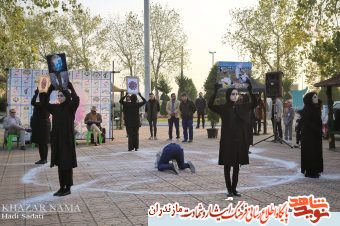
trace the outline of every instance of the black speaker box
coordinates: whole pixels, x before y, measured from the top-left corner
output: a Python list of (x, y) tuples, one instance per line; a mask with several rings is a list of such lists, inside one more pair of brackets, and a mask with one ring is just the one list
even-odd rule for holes
[(266, 96), (269, 97), (282, 97), (282, 80), (283, 72), (279, 71), (277, 72), (270, 72), (266, 73), (265, 81), (266, 91)]

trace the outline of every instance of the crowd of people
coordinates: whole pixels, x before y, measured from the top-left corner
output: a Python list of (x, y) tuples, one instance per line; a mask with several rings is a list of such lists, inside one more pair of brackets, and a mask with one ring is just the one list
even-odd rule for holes
[[(186, 93), (182, 93), (178, 101), (175, 93), (171, 93), (171, 98), (166, 105), (166, 110), (168, 118), (168, 139), (170, 143), (161, 149), (157, 156), (156, 166), (159, 171), (171, 170), (178, 175), (179, 170), (190, 169), (193, 174), (197, 171), (191, 161), (184, 162), (184, 149), (178, 144), (172, 143), (173, 135), (173, 126), (175, 126), (176, 140), (180, 140), (180, 133), (179, 122), (181, 117), (183, 133), (183, 143), (193, 143), (193, 120), (195, 112), (197, 112), (197, 121), (196, 128), (205, 128), (205, 115), (207, 107), (221, 117), (221, 132), (218, 164), (224, 166), (224, 175), (228, 196), (241, 196), (237, 189), (240, 166), (249, 163), (249, 148), (253, 143), (253, 135), (260, 134), (266, 108), (265, 103), (258, 94), (252, 94), (252, 86), (248, 79), (248, 94), (241, 96), (236, 88), (230, 88), (225, 91), (225, 103), (221, 105), (214, 104), (219, 90), (218, 85), (215, 86), (215, 91), (207, 104), (201, 91), (195, 102), (189, 99)], [(39, 93), (38, 88), (34, 94), (31, 103), (34, 108), (31, 120), (32, 135), (31, 140), (38, 145), (40, 158), (35, 164), (47, 164), (48, 148), (48, 143), (51, 143), (51, 158), (50, 167), (57, 166), (60, 188), (54, 195), (61, 196), (70, 194), (73, 183), (73, 168), (77, 167), (77, 162), (75, 146), (74, 128), (75, 114), (79, 105), (79, 97), (70, 81), (66, 89), (57, 89), (58, 104), (49, 104), (50, 96), (54, 89), (51, 85), (47, 93)], [(297, 145), (301, 146), (301, 172), (307, 177), (318, 178), (323, 171), (322, 141), (321, 103), (315, 92), (310, 92), (304, 96), (304, 106), (302, 110), (295, 112), (290, 102), (283, 103), (280, 98), (273, 98), (271, 112), (271, 118), (273, 125), (273, 132), (276, 139), (284, 139), (288, 142), (292, 142), (293, 121), (296, 117), (295, 128)], [(149, 140), (157, 140), (157, 122), (160, 109), (160, 105), (154, 94), (150, 92), (148, 101), (138, 92), (141, 102), (135, 94), (123, 96), (119, 101), (122, 105), (128, 140), (128, 152), (139, 150), (139, 129), (142, 125), (140, 117), (140, 108), (145, 105), (145, 115), (149, 124), (150, 132)], [(9, 114), (4, 121), (4, 127), (7, 134), (17, 134), (20, 140), (21, 149), (25, 150), (25, 131), (31, 133), (31, 129), (23, 127), (20, 120), (15, 114), (15, 109), (10, 109)], [(88, 131), (92, 133), (95, 145), (99, 145), (97, 138), (105, 135), (101, 129), (102, 118), (94, 105), (84, 119)], [(282, 120), (285, 126), (284, 135), (282, 131)], [(53, 118), (51, 127), (50, 114)], [(36, 101), (39, 96), (40, 101)]]

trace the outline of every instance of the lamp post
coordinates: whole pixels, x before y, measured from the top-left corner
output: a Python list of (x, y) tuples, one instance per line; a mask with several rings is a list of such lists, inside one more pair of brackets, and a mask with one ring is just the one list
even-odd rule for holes
[(145, 76), (144, 78), (145, 92), (146, 99), (151, 91), (151, 87), (150, 68), (150, 23), (149, 0), (144, 0), (144, 56)]
[(210, 54), (212, 54), (212, 67), (214, 64), (214, 53), (215, 55), (216, 51), (209, 51)]

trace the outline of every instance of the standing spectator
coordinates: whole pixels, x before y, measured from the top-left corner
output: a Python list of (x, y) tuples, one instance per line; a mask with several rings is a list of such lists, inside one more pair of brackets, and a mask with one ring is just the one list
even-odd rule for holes
[(150, 136), (149, 140), (153, 140), (151, 139), (157, 140), (157, 119), (158, 113), (160, 110), (160, 106), (158, 100), (156, 100), (154, 94), (152, 93), (149, 94), (149, 99), (146, 104), (145, 111), (147, 119), (149, 123), (150, 129)]
[[(64, 196), (71, 193), (71, 187), (73, 184), (73, 168), (77, 167), (77, 163), (75, 147), (74, 132), (75, 113), (79, 105), (79, 96), (77, 96), (76, 92), (71, 82), (69, 82), (68, 87), (71, 93), (67, 90), (58, 91), (57, 97), (59, 104), (50, 104), (49, 101), (50, 95), (54, 89), (52, 85), (50, 87), (47, 94), (45, 93), (40, 93), (40, 100), (44, 100), (43, 105), (52, 116), (51, 145), (51, 167), (58, 166), (58, 170), (60, 189), (53, 196)], [(47, 95), (46, 98), (43, 96)]]
[[(51, 131), (50, 113), (42, 106), (42, 102), (43, 104), (45, 100), (40, 100), (37, 103), (37, 99), (39, 92), (38, 88), (37, 88), (33, 97), (31, 101), (31, 105), (34, 106), (33, 114), (31, 120), (31, 124), (32, 132), (31, 141), (34, 143), (38, 144), (40, 159), (39, 161), (35, 162), (35, 164), (43, 164), (47, 163), (48, 149), (48, 144), (50, 140), (50, 129)], [(43, 95), (42, 98), (46, 98), (46, 95)]]
[(21, 150), (26, 150), (25, 143), (25, 131), (30, 132), (31, 132), (31, 129), (25, 128), (22, 125), (20, 118), (16, 116), (16, 110), (14, 109), (10, 109), (9, 114), (10, 115), (5, 117), (3, 122), (3, 126), (5, 130), (5, 137), (9, 134), (15, 134), (19, 136), (20, 142)]
[[(253, 108), (252, 104), (243, 102), (237, 103), (239, 92), (234, 88), (229, 88), (226, 92), (226, 103), (222, 105), (215, 105), (214, 101), (217, 95), (218, 87), (218, 83), (215, 86), (215, 91), (208, 103), (208, 107), (213, 111), (220, 115), (222, 122), (218, 165), (224, 165), (224, 173), (226, 185), (228, 192), (228, 196), (241, 196), (236, 189), (238, 181), (239, 169), (239, 165), (249, 164), (249, 156), (248, 154), (250, 141), (249, 132), (251, 115), (250, 115)], [(247, 83), (249, 83), (248, 90), (252, 99), (252, 102), (257, 102), (252, 94), (252, 88), (248, 79)], [(233, 167), (232, 181), (230, 178), (231, 167)]]
[(197, 111), (197, 124), (196, 128), (197, 130), (200, 126), (200, 119), (202, 116), (202, 127), (204, 130), (205, 126), (205, 116), (206, 104), (207, 106), (206, 101), (203, 97), (203, 93), (201, 92), (199, 93), (199, 97), (196, 99), (195, 104)]
[(260, 95), (256, 95), (257, 101), (257, 105), (255, 109), (255, 116), (256, 124), (254, 130), (254, 134), (258, 134), (259, 135), (261, 131), (261, 127), (262, 121), (264, 117), (264, 113), (265, 107), (263, 100), (262, 100)]
[(275, 136), (275, 141), (279, 141), (278, 136), (281, 140), (282, 138), (282, 123), (281, 125), (283, 109), (283, 104), (279, 97), (278, 97), (274, 99), (273, 98), (272, 107), (272, 117), (271, 117), (273, 128), (273, 132)]
[(285, 108), (284, 107), (283, 119), (285, 127), (285, 140), (289, 142), (292, 142), (292, 129), (294, 117), (295, 113), (294, 114), (294, 109), (292, 108), (292, 104), (289, 102), (287, 102)]
[(176, 133), (176, 139), (180, 139), (179, 126), (179, 118), (180, 112), (179, 108), (180, 104), (180, 101), (176, 100), (176, 95), (177, 94), (173, 93), (171, 95), (171, 100), (167, 102), (167, 105), (166, 110), (168, 114), (168, 120), (169, 130), (168, 134), (169, 136), (168, 140), (172, 140), (172, 133), (173, 125), (175, 125)]
[(100, 134), (103, 136), (105, 135), (101, 133), (101, 128), (100, 124), (102, 123), (102, 117), (100, 113), (97, 113), (97, 111), (96, 106), (92, 106), (91, 111), (91, 112), (86, 115), (84, 121), (85, 125), (86, 123), (87, 130), (92, 132), (95, 146), (97, 146), (99, 142), (97, 142), (98, 135)]
[(194, 172), (195, 174), (195, 168), (191, 161), (188, 161), (186, 164), (184, 161), (184, 152), (180, 145), (179, 145), (175, 143), (171, 143), (171, 144), (166, 145), (161, 151), (156, 154), (157, 159), (155, 164), (159, 171), (170, 170), (174, 171), (175, 175), (179, 173), (178, 168), (182, 170), (189, 168), (193, 174)]
[[(195, 104), (190, 100), (188, 98), (186, 93), (182, 93), (181, 96), (181, 102), (179, 108), (181, 113), (182, 121), (183, 132), (184, 140), (181, 142), (192, 142), (193, 140), (193, 114), (195, 113), (196, 109)], [(188, 129), (189, 130), (189, 138), (188, 136)]]
[(318, 178), (323, 171), (322, 141), (322, 130), (321, 111), (317, 94), (314, 92), (310, 92), (305, 95), (303, 99), (304, 103), (304, 107), (301, 112), (301, 172), (305, 174), (305, 177)]
[(296, 139), (296, 143), (297, 147), (300, 147), (301, 137), (301, 111), (298, 111), (296, 115), (297, 115), (297, 118), (295, 124)]
[(139, 92), (138, 95), (142, 98), (143, 102), (139, 103), (137, 103), (137, 96), (133, 93), (130, 97), (131, 102), (127, 102), (123, 100), (127, 97), (127, 94), (120, 99), (120, 104), (122, 104), (125, 112), (126, 118), (126, 125), (128, 133), (128, 151), (132, 151), (133, 150), (138, 151), (139, 145), (139, 129), (140, 125), (139, 108), (143, 106), (146, 102), (147, 101), (143, 98)]

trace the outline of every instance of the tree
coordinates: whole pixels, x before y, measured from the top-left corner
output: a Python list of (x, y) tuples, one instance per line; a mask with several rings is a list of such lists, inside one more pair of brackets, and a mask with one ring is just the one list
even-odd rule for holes
[[(204, 84), (205, 96), (204, 96), (206, 100), (210, 100), (210, 99), (214, 92), (215, 88), (216, 78), (218, 68), (216, 63), (211, 69), (207, 78)], [(212, 111), (208, 108), (207, 111), (207, 117), (208, 121), (210, 121), (212, 129), (213, 127), (214, 129), (216, 125), (219, 121), (219, 115)], [(217, 101), (219, 100), (221, 99), (217, 99)]]
[(168, 95), (171, 92), (172, 88), (170, 87), (168, 79), (167, 79), (163, 76), (162, 75), (159, 81), (157, 86), (159, 91), (163, 93), (162, 94), (160, 98), (162, 101), (160, 112), (161, 115), (165, 115), (167, 114), (166, 109), (166, 105), (167, 103), (170, 99)]
[[(158, 4), (156, 4), (151, 6), (150, 20), (151, 28), (151, 71), (155, 84), (157, 84), (161, 74), (173, 74), (176, 70), (180, 68), (182, 56), (185, 60), (188, 55), (187, 51), (182, 52), (182, 47), (186, 45), (187, 38), (182, 28), (180, 15), (173, 9), (169, 9)], [(155, 90), (155, 94), (158, 98), (158, 89), (156, 85)], [(186, 59), (183, 64), (186, 64)]]
[[(37, 11), (43, 14), (46, 19), (54, 12), (66, 11), (75, 8), (80, 7), (76, 0), (46, 0), (42, 1), (30, 0), (25, 0), (21, 1), (15, 0), (10, 1), (6, 0), (0, 0), (0, 75), (0, 79), (6, 79), (7, 73), (7, 68), (20, 67), (29, 67), (37, 65), (39, 62), (39, 53), (37, 43), (37, 37), (34, 33), (31, 25), (33, 23), (32, 19)], [(3, 95), (6, 91), (4, 87), (5, 83), (0, 83), (0, 95)], [(40, 28), (45, 27), (40, 24)], [(50, 40), (49, 38), (46, 42)]]
[(260, 0), (258, 7), (246, 9), (240, 9), (232, 10), (231, 13), (233, 19), (232, 24), (236, 25), (236, 30), (228, 29), (224, 37), (224, 41), (232, 44), (238, 47), (239, 51), (243, 52), (243, 55), (249, 53), (254, 64), (254, 72), (258, 71), (262, 72), (256, 76), (264, 78), (264, 72), (273, 71), (283, 71), (288, 82), (296, 77), (299, 64), (299, 47), (303, 42), (308, 41), (308, 38), (302, 30), (297, 27), (293, 19), (296, 6), (294, 0)]
[(336, 75), (340, 70), (340, 64), (338, 59), (339, 55), (340, 47), (339, 18), (339, 14), (340, 0), (334, 0), (312, 1), (308, 0), (298, 0), (298, 8), (295, 13), (295, 18), (297, 27), (305, 32), (310, 36), (312, 41), (306, 50), (309, 59), (316, 63), (319, 69), (319, 73), (308, 74), (306, 78), (310, 81), (319, 81)]
[(182, 74), (182, 75), (175, 77), (176, 84), (177, 84), (179, 88), (178, 90), (178, 94), (177, 96), (179, 100), (180, 98), (182, 93), (185, 92), (190, 100), (195, 101), (195, 100), (197, 97), (197, 90), (192, 80), (193, 79), (191, 79), (187, 77)]
[(133, 13), (134, 12), (129, 12), (122, 21), (120, 18), (114, 18), (109, 21), (109, 39), (108, 45), (111, 52), (117, 55), (119, 59), (122, 63), (123, 69), (128, 69), (131, 76), (143, 76), (143, 68), (144, 64), (143, 59), (143, 23), (139, 20), (138, 15)]
[(333, 33), (333, 37), (327, 38), (322, 39), (317, 41), (316, 42), (312, 49), (312, 51), (310, 55), (310, 59), (317, 64), (320, 70), (321, 76), (321, 78), (325, 79), (337, 75), (335, 74), (340, 74), (340, 62), (339, 58), (340, 54), (340, 31), (337, 31)]
[(54, 20), (53, 23), (57, 32), (58, 40), (59, 43), (67, 55), (68, 61), (68, 65), (70, 69), (80, 69), (89, 70), (98, 68), (106, 59), (105, 44), (107, 37), (108, 28), (103, 26), (103, 19), (99, 16), (91, 16), (89, 9), (78, 9), (68, 12), (64, 15), (57, 16)]

